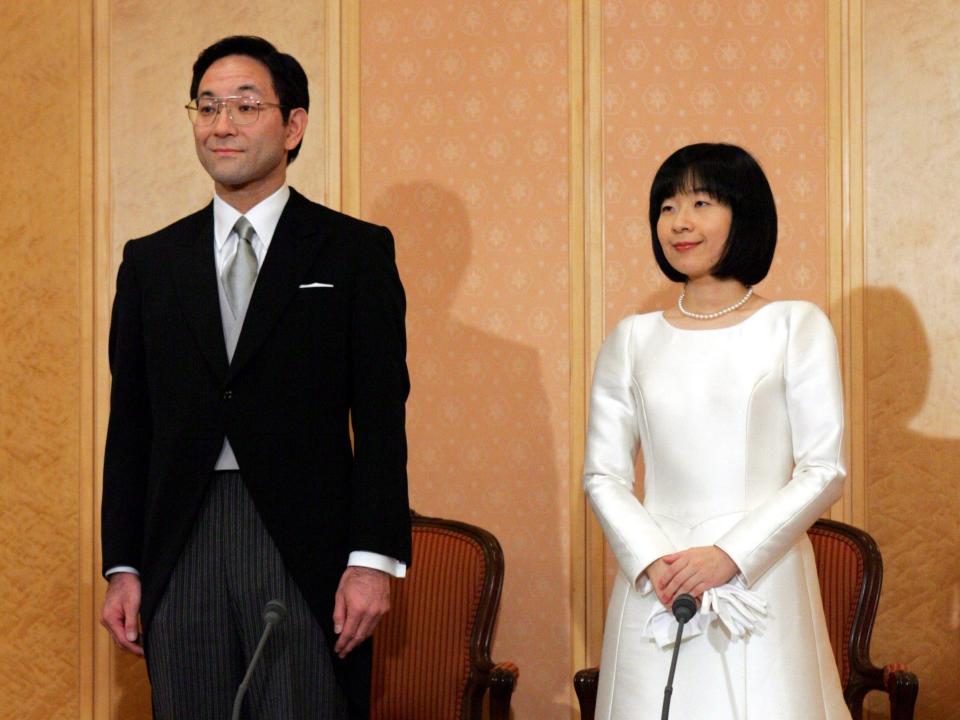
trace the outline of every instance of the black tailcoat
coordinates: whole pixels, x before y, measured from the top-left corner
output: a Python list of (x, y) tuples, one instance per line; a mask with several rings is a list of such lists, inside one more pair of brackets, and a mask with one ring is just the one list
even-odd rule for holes
[[(119, 271), (110, 332), (111, 407), (105, 455), (102, 519), (103, 568), (126, 565), (140, 569), (142, 586), (141, 620), (148, 633), (151, 618), (198, 513), (225, 436), (229, 439), (248, 490), (287, 567), (331, 641), (334, 594), (350, 550), (367, 550), (410, 562), (410, 527), (407, 495), (404, 408), (410, 385), (405, 361), (404, 294), (394, 261), (393, 240), (388, 230), (327, 209), (292, 190), (261, 268), (232, 362), (227, 361), (215, 270), (212, 204), (154, 234), (127, 243)], [(368, 643), (337, 667), (355, 701), (368, 684), (370, 650)], [(300, 287), (318, 282), (332, 287)]]

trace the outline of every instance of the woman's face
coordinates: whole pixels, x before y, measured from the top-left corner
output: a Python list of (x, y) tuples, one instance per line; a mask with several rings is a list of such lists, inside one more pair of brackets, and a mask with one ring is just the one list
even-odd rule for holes
[(720, 202), (705, 192), (695, 190), (687, 192), (680, 192), (662, 202), (657, 226), (657, 235), (665, 257), (672, 267), (692, 280), (708, 276), (722, 257), (730, 230), (732, 219), (732, 211), (730, 207)]

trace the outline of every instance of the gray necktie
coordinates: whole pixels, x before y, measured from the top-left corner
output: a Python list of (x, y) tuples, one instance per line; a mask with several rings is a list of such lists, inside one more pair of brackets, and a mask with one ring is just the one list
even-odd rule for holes
[(241, 216), (236, 222), (233, 229), (238, 235), (238, 244), (236, 252), (224, 275), (226, 295), (232, 311), (235, 318), (239, 318), (241, 313), (248, 303), (255, 284), (258, 272), (258, 265), (256, 255), (252, 247), (252, 240), (255, 234), (254, 228), (245, 217)]

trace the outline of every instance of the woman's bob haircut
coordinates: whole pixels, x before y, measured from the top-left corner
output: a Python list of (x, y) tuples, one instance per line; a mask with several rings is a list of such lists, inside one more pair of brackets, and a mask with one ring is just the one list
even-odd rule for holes
[(657, 224), (664, 201), (682, 192), (703, 192), (732, 209), (731, 226), (724, 253), (710, 274), (719, 279), (733, 278), (748, 286), (756, 285), (766, 276), (771, 266), (777, 240), (777, 213), (770, 185), (757, 161), (742, 148), (727, 144), (700, 143), (681, 148), (668, 157), (656, 173), (650, 192), (649, 217), (654, 255), (661, 270), (672, 281), (685, 282), (688, 278), (670, 265), (663, 252), (657, 233)]

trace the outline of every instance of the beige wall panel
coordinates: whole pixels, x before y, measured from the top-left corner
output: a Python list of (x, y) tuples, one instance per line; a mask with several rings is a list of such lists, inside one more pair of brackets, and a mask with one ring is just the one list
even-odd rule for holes
[(86, 198), (81, 197), (83, 67), (90, 64), (89, 40), (81, 36), (82, 3), (40, 2), (0, 3), (0, 63), (5, 85), (0, 137), (4, 138), (4, 171), (0, 176), (0, 397), (0, 638), (0, 716), (25, 720), (76, 718), (79, 710), (80, 617), (79, 559), (80, 453), (81, 254), (87, 246), (81, 230)]
[(113, 244), (117, 251), (127, 239), (149, 233), (204, 205), (212, 196), (212, 183), (196, 159), (190, 124), (183, 106), (188, 102), (192, 64), (202, 49), (220, 38), (235, 34), (261, 35), (301, 61), (311, 82), (311, 120), (300, 155), (289, 171), (289, 181), (310, 198), (320, 199), (323, 195), (324, 162), (323, 103), (324, 3), (266, 3), (255, 0), (217, 1), (199, 4), (185, 0), (150, 3), (133, 0), (115, 0), (112, 4), (110, 38), (110, 139)]
[(960, 204), (960, 141), (956, 132), (960, 118), (960, 51), (955, 40), (960, 34), (960, 9), (953, 3), (931, 0), (903, 3), (896, 0), (865, 2), (866, 208), (866, 272), (867, 528), (879, 542), (885, 563), (884, 588), (873, 645), (876, 662), (905, 661), (921, 678), (918, 717), (953, 718), (960, 703), (960, 563), (956, 560), (960, 541), (960, 493), (957, 488), (957, 469), (960, 465), (960, 364), (960, 331), (955, 310), (959, 298), (956, 269), (960, 264), (960, 229), (950, 219)]
[(494, 655), (518, 663), (522, 672), (513, 705), (517, 720), (568, 717), (571, 683), (568, 426), (569, 422), (568, 155), (567, 0), (527, 3), (369, 0), (361, 7), (361, 201), (364, 217), (389, 225), (396, 235), (398, 262), (408, 295), (409, 362), (412, 384), (408, 416), (410, 491), (413, 506), (420, 512), (465, 520), (488, 528), (500, 539), (506, 555), (506, 579)]
[[(261, 35), (300, 60), (310, 80), (311, 120), (300, 155), (288, 173), (289, 182), (311, 198), (323, 199), (325, 170), (324, 161), (324, 3), (267, 3), (250, 0), (199, 3), (176, 0), (153, 4), (136, 0), (114, 0), (110, 6), (109, 71), (109, 123), (111, 263), (106, 285), (112, 290), (123, 244), (129, 239), (152, 232), (205, 205), (212, 198), (212, 182), (196, 159), (191, 128), (184, 106), (188, 101), (192, 64), (201, 50), (222, 37), (235, 34)], [(113, 652), (110, 706), (112, 718), (148, 717), (148, 686), (142, 661)]]

